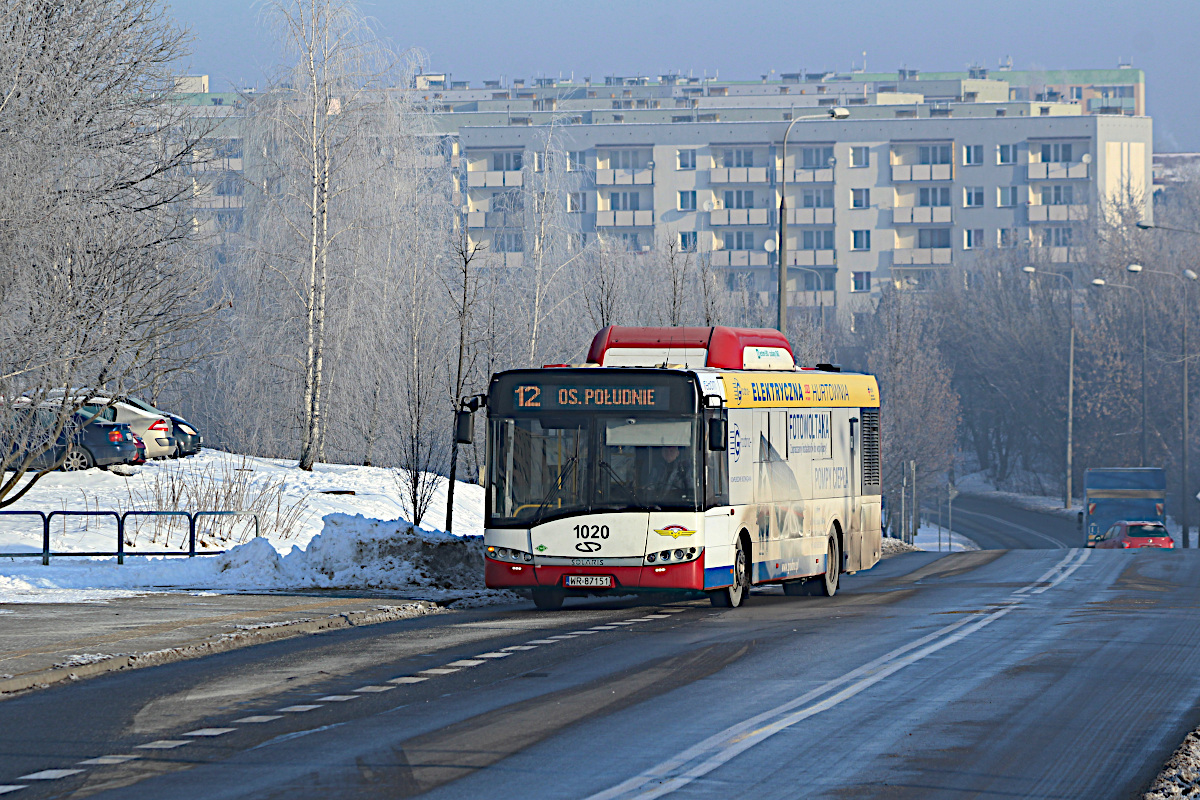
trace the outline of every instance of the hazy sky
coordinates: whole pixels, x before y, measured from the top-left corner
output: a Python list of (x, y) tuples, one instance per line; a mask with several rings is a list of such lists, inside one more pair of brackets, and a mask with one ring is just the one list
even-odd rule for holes
[[(974, 62), (993, 69), (1001, 59), (1011, 57), (1015, 69), (1110, 68), (1125, 60), (1146, 71), (1149, 114), (1154, 117), (1156, 151), (1200, 151), (1200, 0), (1144, 0), (1140, 2), (1029, 0), (983, 3), (976, 0), (809, 2), (754, 0), (607, 0), (603, 2), (544, 0), (402, 2), (381, 0), (360, 4), (395, 48), (418, 47), (426, 52), (430, 70), (477, 83), (488, 78), (553, 76), (656, 75), (670, 71), (751, 80), (769, 72), (845, 70), (862, 65), (864, 50), (869, 71), (890, 71), (901, 66), (927, 71), (960, 70)], [(258, 84), (273, 61), (270, 42), (257, 22), (256, 3), (246, 0), (169, 0), (178, 20), (195, 34), (189, 71), (210, 74), (214, 91)]]

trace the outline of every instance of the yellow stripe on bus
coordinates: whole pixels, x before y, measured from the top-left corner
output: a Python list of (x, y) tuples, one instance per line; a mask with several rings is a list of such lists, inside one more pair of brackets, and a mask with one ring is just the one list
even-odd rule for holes
[(876, 407), (880, 405), (877, 380), (871, 375), (818, 372), (809, 373), (742, 372), (720, 374), (725, 387), (727, 408), (803, 407)]

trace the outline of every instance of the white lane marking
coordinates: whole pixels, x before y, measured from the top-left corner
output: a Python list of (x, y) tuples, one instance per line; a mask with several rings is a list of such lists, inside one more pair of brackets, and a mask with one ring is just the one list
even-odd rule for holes
[(446, 666), (461, 668), (478, 666), (486, 662), (481, 659), (464, 659), (451, 662)]
[(525, 651), (529, 650), (536, 649), (536, 646), (532, 645), (516, 645), (502, 648), (502, 651)]
[(397, 684), (412, 684), (421, 682), (426, 680), (429, 678), (422, 676), (401, 676), (387, 681), (388, 683)]
[(612, 630), (616, 628), (612, 625), (604, 625), (600, 626), (595, 626), (589, 630), (596, 631), (603, 631)]
[(571, 632), (571, 635), (577, 635), (575, 636), (584, 635), (592, 635), (598, 632), (594, 630), (579, 630)]
[(190, 744), (191, 740), (159, 740), (136, 746), (137, 749), (146, 749), (163, 750), (176, 748)]
[(610, 624), (617, 626), (625, 626), (635, 624), (633, 621), (617, 621)]
[(17, 791), (21, 789), (26, 788), (26, 785), (0, 785), (0, 794), (5, 794)]
[(1032, 590), (1031, 594), (1040, 594), (1057, 585), (1063, 581), (1068, 577), (1086, 561), (1092, 551), (1089, 549), (1082, 549), (1080, 557), (1072, 564), (1068, 567), (1062, 570), (1059, 575), (1048, 583), (1044, 585)]
[(680, 608), (665, 608), (660, 610), (664, 613), (681, 613), (687, 610), (686, 609)]
[(114, 765), (141, 758), (141, 756), (136, 754), (128, 755), (108, 755), (85, 760), (76, 763), (82, 765), (93, 766)]
[(543, 645), (556, 643), (557, 640), (549, 639), (539, 639), (535, 640), (532, 640), (526, 643), (528, 645)]
[(317, 702), (344, 702), (356, 699), (360, 696), (358, 695), (328, 695), (323, 697), (317, 698)]
[(670, 617), (668, 615), (660, 614), (655, 614), (653, 615), (649, 615), (643, 619), (665, 619)]
[(1051, 543), (1056, 549), (1067, 549), (1068, 546), (1064, 544), (1060, 541), (1046, 534), (1004, 519), (980, 512), (968, 511), (964, 509), (959, 509), (960, 513), (971, 516), (982, 517), (991, 520), (1032, 535)]
[(379, 693), (392, 690), (396, 687), (388, 685), (367, 685), (358, 688), (352, 691), (359, 693)]
[(306, 712), (320, 708), (322, 706), (318, 704), (298, 704), (277, 709), (277, 711), (285, 713), (299, 713)]
[[(587, 800), (613, 800), (617, 798), (636, 798), (650, 800), (678, 790), (721, 766), (751, 747), (803, 720), (827, 710), (864, 691), (889, 676), (966, 637), (1008, 614), (1021, 603), (1023, 599), (1016, 599), (983, 616), (953, 623), (886, 654), (787, 702), (727, 728), (705, 739), (675, 756), (609, 789), (590, 796)], [(1046, 574), (1060, 573), (1049, 586), (1057, 585), (1088, 557), (1088, 551), (1072, 551)]]
[(254, 715), (234, 720), (235, 723), (244, 724), (264, 723), (283, 718), (281, 715)]
[(80, 769), (49, 769), (17, 777), (17, 780), (55, 780), (84, 772), (86, 770)]
[(437, 675), (442, 675), (454, 673), (461, 670), (458, 668), (438, 667), (440, 668), (432, 668), (421, 670), (419, 674), (424, 676)]
[(501, 658), (508, 657), (513, 654), (506, 652), (489, 652), (487, 653), (478, 654), (477, 658), (485, 658), (496, 659)]
[(577, 638), (578, 634), (563, 634), (565, 635), (560, 635), (549, 637), (555, 640), (563, 640), (573, 638)]
[(198, 737), (211, 737), (220, 736), (237, 730), (236, 728), (228, 727), (222, 728), (204, 728), (184, 733), (183, 736)]

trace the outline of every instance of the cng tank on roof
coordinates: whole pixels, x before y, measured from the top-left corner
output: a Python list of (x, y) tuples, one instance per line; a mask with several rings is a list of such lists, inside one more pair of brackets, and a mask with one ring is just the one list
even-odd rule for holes
[(708, 367), (727, 369), (795, 370), (795, 363), (790, 344), (779, 331), (771, 329), (738, 328), (722, 326), (708, 327), (633, 327), (609, 326), (595, 334), (588, 356), (588, 362), (607, 366), (641, 366), (680, 365), (691, 368)]

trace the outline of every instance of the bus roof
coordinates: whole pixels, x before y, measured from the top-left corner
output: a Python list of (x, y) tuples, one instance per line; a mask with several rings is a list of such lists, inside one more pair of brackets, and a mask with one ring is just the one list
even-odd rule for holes
[(606, 326), (595, 335), (587, 357), (587, 362), (607, 366), (658, 366), (663, 364), (730, 369), (747, 369), (794, 370), (795, 364), (792, 349), (786, 337), (777, 330), (720, 326), (708, 327), (640, 327)]

